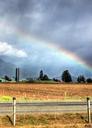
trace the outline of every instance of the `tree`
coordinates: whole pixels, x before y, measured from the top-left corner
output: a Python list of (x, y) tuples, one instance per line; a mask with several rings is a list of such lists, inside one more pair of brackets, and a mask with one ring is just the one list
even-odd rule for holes
[(43, 71), (41, 69), (39, 76), (39, 80), (43, 80)]
[(72, 82), (72, 78), (71, 75), (68, 70), (65, 70), (62, 74), (62, 81), (67, 82)]
[(49, 80), (49, 78), (47, 74), (43, 74), (43, 70), (41, 70), (39, 75), (38, 80)]
[(4, 78), (6, 79), (4, 80), (11, 81), (11, 77), (10, 79), (6, 74)]
[(85, 77), (83, 75), (80, 75), (80, 77), (79, 75), (77, 79), (78, 83), (85, 83)]
[(92, 79), (90, 78), (89, 78), (85, 81), (88, 83), (92, 83)]
[(48, 76), (46, 74), (43, 76), (43, 80), (49, 80)]

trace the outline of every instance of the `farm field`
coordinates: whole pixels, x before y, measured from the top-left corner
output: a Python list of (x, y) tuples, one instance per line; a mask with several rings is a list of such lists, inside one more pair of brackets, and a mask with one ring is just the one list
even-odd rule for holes
[[(16, 97), (18, 102), (26, 102), (33, 101), (31, 102), (38, 101), (75, 101), (86, 100), (86, 96), (87, 98), (89, 96), (92, 100), (92, 84), (52, 84), (26, 84), (22, 83), (18, 84), (14, 83), (1, 83), (0, 86), (0, 102), (6, 101), (4, 102), (12, 101), (12, 97)], [(21, 115), (17, 115), (16, 122), (16, 128), (91, 128), (92, 126), (88, 125), (87, 122), (87, 114), (83, 113), (79, 114), (78, 113), (72, 114), (74, 113), (64, 114), (50, 114), (46, 113), (48, 114), (39, 114)], [(11, 115), (7, 116), (3, 115), (5, 116), (0, 116), (0, 127), (7, 128), (13, 127), (12, 124), (12, 117)]]
[(63, 84), (23, 84), (9, 83), (5, 84), (4, 83), (0, 84), (0, 99), (1, 101), (4, 100), (8, 101), (9, 100), (13, 97), (16, 97), (17, 99), (22, 101), (23, 100), (28, 101), (32, 100), (33, 101), (37, 100), (41, 101), (46, 100), (47, 102), (47, 100), (49, 101), (54, 100), (58, 100), (63, 101), (68, 100), (72, 101), (73, 100), (83, 100), (88, 96), (90, 96), (92, 99), (92, 84)]

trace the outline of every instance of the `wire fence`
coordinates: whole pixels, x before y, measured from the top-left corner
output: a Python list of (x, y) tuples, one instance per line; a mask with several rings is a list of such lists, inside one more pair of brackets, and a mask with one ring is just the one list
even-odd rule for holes
[(87, 98), (86, 102), (38, 102), (22, 103), (18, 103), (17, 104), (16, 99), (17, 98), (13, 97), (13, 102), (11, 103), (0, 103), (0, 114), (12, 114), (13, 116), (13, 124), (15, 127), (16, 123), (16, 114), (24, 114), (39, 113), (87, 113), (88, 121), (88, 123), (91, 123), (91, 117), (92, 105), (92, 101), (91, 103), (90, 98)]

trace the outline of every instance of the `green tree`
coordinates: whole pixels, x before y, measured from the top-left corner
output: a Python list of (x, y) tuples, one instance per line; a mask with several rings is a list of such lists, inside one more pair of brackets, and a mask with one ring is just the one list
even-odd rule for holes
[(39, 80), (43, 80), (43, 75), (44, 77), (43, 72), (41, 69), (39, 76)]
[(72, 82), (72, 78), (71, 75), (68, 70), (65, 70), (62, 74), (62, 81), (67, 82)]
[(8, 81), (11, 81), (11, 77), (10, 79), (6, 74), (4, 78), (4, 79)]
[(92, 79), (90, 78), (89, 78), (85, 81), (88, 83), (92, 83)]
[(80, 77), (79, 75), (77, 79), (78, 83), (85, 83), (85, 77), (83, 75), (80, 75)]
[(43, 76), (43, 80), (49, 80), (49, 78), (46, 74)]

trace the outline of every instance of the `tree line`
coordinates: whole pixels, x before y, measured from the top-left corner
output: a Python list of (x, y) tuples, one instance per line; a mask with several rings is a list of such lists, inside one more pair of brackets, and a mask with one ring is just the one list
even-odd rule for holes
[[(61, 81), (68, 83), (73, 82), (72, 76), (69, 71), (70, 70), (67, 70), (63, 71), (63, 72), (61, 76)], [(76, 82), (81, 83), (92, 83), (92, 78), (85, 78), (85, 76), (84, 75), (80, 75), (76, 78)], [(44, 74), (42, 70), (41, 69), (38, 79), (41, 80), (50, 80), (47, 74)], [(60, 80), (53, 78), (54, 81), (59, 82)]]
[[(70, 72), (68, 71), (70, 70), (67, 70), (63, 71), (63, 72), (60, 79), (55, 78), (51, 79), (47, 76), (49, 75), (43, 73), (43, 70), (41, 70), (37, 79), (35, 80), (42, 81), (48, 81), (52, 80), (56, 82), (61, 82), (70, 83), (74, 82), (81, 83), (92, 83), (92, 78), (85, 78), (85, 76), (83, 75), (79, 75), (76, 79), (76, 81), (74, 81)], [(5, 75), (4, 77), (5, 81), (12, 81), (12, 80), (9, 76)], [(25, 82), (27, 81), (28, 82), (35, 82), (33, 78), (27, 78)]]
[[(67, 70), (65, 70), (62, 74), (61, 79), (62, 77), (62, 81), (67, 82), (73, 82), (72, 77), (69, 71)], [(89, 83), (92, 83), (92, 78), (88, 78), (86, 79), (84, 75), (80, 75), (77, 77), (77, 81), (75, 82), (82, 83), (87, 83), (85, 82)]]

